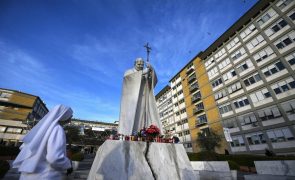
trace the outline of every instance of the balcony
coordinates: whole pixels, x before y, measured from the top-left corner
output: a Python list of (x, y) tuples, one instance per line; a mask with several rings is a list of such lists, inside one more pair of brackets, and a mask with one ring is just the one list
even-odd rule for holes
[(187, 68), (186, 74), (188, 75), (194, 71), (195, 70), (194, 66), (189, 67), (191, 68)]
[(189, 83), (193, 82), (196, 78), (196, 74), (194, 72), (194, 74), (188, 77), (188, 83)]
[(194, 94), (191, 100), (192, 104), (200, 100), (201, 100), (201, 94), (199, 93), (195, 94)]
[(196, 114), (204, 111), (204, 107), (196, 107), (193, 109), (193, 113)]
[(199, 90), (199, 87), (197, 83), (194, 83), (194, 84), (190, 86), (189, 91), (190, 89), (190, 93), (192, 93), (196, 91), (198, 88)]
[(197, 118), (196, 121), (196, 127), (197, 127), (207, 124), (207, 119), (201, 119)]

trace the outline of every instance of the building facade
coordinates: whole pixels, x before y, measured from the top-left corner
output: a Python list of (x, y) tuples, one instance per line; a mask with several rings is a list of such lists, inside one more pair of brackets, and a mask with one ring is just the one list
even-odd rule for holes
[(25, 93), (19, 91), (4, 89), (0, 89), (0, 144), (5, 145), (18, 145), (20, 140), (27, 132), (33, 126), (46, 114), (47, 114), (48, 110), (46, 106), (42, 100), (37, 96)]
[[(214, 131), (223, 136), (222, 145), (216, 152), (223, 153), (225, 148), (232, 153), (247, 153), (264, 154), (266, 148), (279, 154), (295, 153), (295, 45), (295, 0), (264, 0), (258, 2), (212, 44), (205, 51), (198, 54), (170, 80), (173, 108), (176, 125), (176, 133), (182, 136), (184, 131), (188, 130), (189, 138), (190, 142), (194, 152), (200, 151), (196, 142), (198, 132)], [(223, 128), (228, 128), (233, 142), (226, 143), (223, 133)]]
[(162, 89), (156, 96), (156, 103), (159, 113), (160, 121), (161, 121), (164, 132), (166, 135), (171, 137), (175, 135), (176, 131), (176, 126), (174, 118), (173, 104), (172, 101), (172, 94), (171, 87), (167, 85), (167, 86)]
[(185, 84), (183, 83), (184, 77), (183, 78), (183, 73), (178, 73), (175, 77), (170, 80), (170, 83), (172, 91), (172, 98), (174, 117), (176, 127), (175, 132), (184, 146), (187, 152), (193, 152), (191, 138), (188, 122), (188, 116), (186, 107), (187, 107), (185, 100), (184, 89)]
[[(173, 77), (170, 81), (172, 89), (173, 99), (173, 105), (175, 114), (176, 130), (179, 136), (183, 141), (185, 147), (189, 147), (190, 151), (197, 152), (201, 150), (196, 141), (198, 133), (203, 133), (207, 134), (210, 130), (222, 135), (223, 129), (221, 122), (220, 124), (218, 109), (215, 103), (214, 97), (212, 94), (212, 89), (209, 83), (208, 76), (204, 65), (198, 55), (192, 60)], [(222, 139), (221, 146), (215, 150), (220, 153), (224, 151), (226, 144)]]
[(250, 153), (264, 154), (266, 148), (277, 153), (295, 153), (295, 141), (294, 137), (295, 117), (294, 111), (295, 103), (295, 75), (294, 71), (295, 67), (295, 1), (289, 0), (278, 0), (276, 1), (260, 1), (253, 7), (220, 37), (200, 55), (205, 67), (219, 111), (221, 121), (224, 127), (229, 128), (233, 140), (229, 146), (232, 153)]

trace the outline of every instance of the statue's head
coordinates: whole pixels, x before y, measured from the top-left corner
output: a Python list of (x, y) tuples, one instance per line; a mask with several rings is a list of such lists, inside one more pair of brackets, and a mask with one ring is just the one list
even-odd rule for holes
[(137, 58), (135, 61), (134, 68), (135, 66), (135, 69), (139, 71), (139, 70), (143, 70), (144, 66), (144, 62), (143, 58)]

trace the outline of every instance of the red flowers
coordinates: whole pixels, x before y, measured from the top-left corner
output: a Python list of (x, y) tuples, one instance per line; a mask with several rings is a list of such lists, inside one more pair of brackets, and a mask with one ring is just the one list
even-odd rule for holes
[(160, 130), (157, 126), (153, 125), (149, 125), (151, 126), (145, 130), (147, 131), (145, 131), (148, 136), (156, 137), (157, 136), (160, 134)]

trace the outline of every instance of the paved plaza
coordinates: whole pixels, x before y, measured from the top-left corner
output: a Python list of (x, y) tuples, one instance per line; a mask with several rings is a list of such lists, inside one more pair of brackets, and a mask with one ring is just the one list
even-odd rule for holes
[[(86, 180), (89, 173), (91, 166), (95, 156), (95, 154), (91, 154), (89, 155), (85, 155), (85, 157), (83, 161), (79, 162), (79, 166), (77, 170), (73, 171), (73, 172), (69, 177), (68, 175), (67, 179), (82, 180)], [(9, 172), (5, 175), (4, 179), (14, 180), (18, 180), (20, 176), (20, 173), (16, 170), (18, 169), (13, 168), (8, 171)]]

